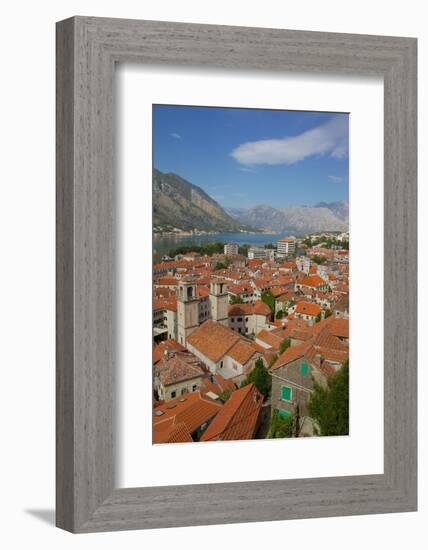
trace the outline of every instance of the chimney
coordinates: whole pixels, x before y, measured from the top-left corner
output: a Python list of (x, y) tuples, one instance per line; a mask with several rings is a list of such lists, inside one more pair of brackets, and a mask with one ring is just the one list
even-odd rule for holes
[(175, 351), (171, 349), (165, 349), (164, 354), (165, 359), (169, 360), (170, 359), (175, 356)]

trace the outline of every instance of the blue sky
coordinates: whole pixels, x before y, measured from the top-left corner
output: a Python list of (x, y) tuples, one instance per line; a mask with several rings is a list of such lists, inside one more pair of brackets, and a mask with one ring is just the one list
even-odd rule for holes
[(260, 204), (268, 204), (275, 207), (310, 206), (322, 201), (329, 202), (348, 199), (348, 114), (250, 109), (219, 108), (155, 105), (153, 109), (153, 148), (154, 166), (163, 172), (174, 172), (203, 189), (224, 207), (250, 207)]

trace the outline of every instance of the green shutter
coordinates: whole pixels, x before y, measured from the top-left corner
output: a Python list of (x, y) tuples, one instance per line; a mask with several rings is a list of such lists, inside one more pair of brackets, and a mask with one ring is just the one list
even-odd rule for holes
[(281, 399), (287, 401), (291, 401), (291, 399), (292, 391), (290, 387), (286, 386), (282, 386), (281, 391)]
[(291, 417), (292, 415), (292, 413), (291, 412), (286, 410), (278, 409), (277, 412), (278, 416), (284, 418)]
[(309, 365), (306, 363), (302, 363), (300, 367), (300, 372), (303, 377), (306, 377), (309, 373)]

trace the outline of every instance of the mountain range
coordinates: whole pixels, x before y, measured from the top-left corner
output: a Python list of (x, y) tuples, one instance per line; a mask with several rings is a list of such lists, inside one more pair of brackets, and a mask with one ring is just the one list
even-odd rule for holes
[(196, 230), (221, 232), (225, 231), (234, 232), (244, 229), (243, 225), (225, 212), (223, 208), (202, 189), (173, 173), (163, 173), (158, 170), (153, 169), (153, 227), (158, 231), (169, 231), (175, 228), (184, 231)]
[(349, 205), (347, 201), (342, 202), (324, 203), (320, 203), (312, 207), (304, 206), (299, 207), (275, 208), (269, 205), (259, 205), (248, 209), (236, 208), (227, 208), (226, 210), (237, 222), (255, 227), (266, 232), (281, 233), (292, 233), (299, 235), (311, 232), (330, 231), (348, 231)]
[(187, 181), (175, 173), (165, 173), (153, 169), (153, 224), (155, 231), (170, 231), (175, 228), (184, 231), (199, 230), (197, 231), (235, 232), (245, 230), (252, 230), (276, 233), (292, 233), (299, 235), (311, 232), (328, 231), (343, 231), (348, 230), (349, 205), (346, 201), (328, 203), (324, 202), (319, 203), (312, 207), (304, 206), (299, 207), (275, 208), (269, 205), (259, 205), (248, 209), (240, 208), (223, 208), (201, 188)]

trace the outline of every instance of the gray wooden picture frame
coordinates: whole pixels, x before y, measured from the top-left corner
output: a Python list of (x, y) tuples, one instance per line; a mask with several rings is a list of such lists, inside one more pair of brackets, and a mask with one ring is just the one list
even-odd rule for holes
[[(413, 511), (417, 509), (417, 320), (416, 316), (417, 226), (417, 43), (415, 38), (358, 35), (82, 17), (74, 17), (57, 23), (57, 371), (56, 526), (74, 532), (84, 532), (278, 520), (298, 518)], [(114, 71), (116, 62), (212, 67), (256, 71), (334, 72), (340, 74), (381, 75), (384, 80), (384, 342), (384, 473), (379, 475), (119, 489), (114, 486), (115, 451), (114, 408), (115, 384), (115, 218), (114, 147)]]

